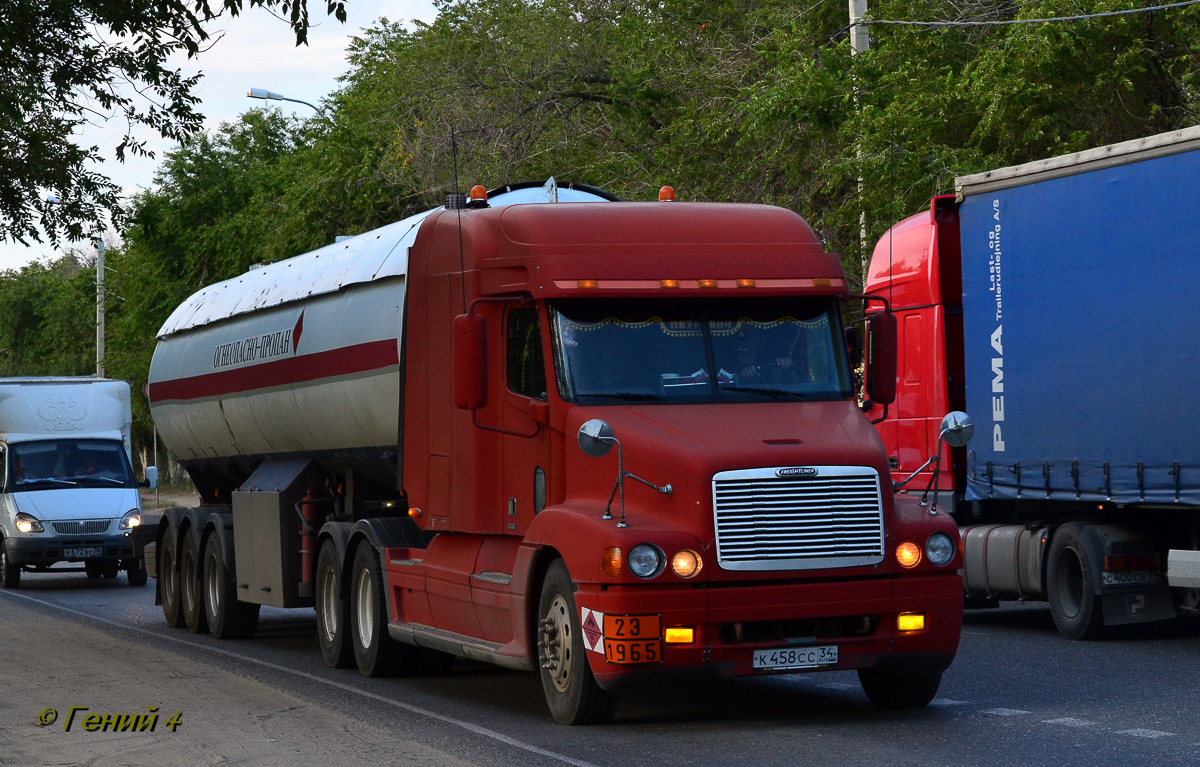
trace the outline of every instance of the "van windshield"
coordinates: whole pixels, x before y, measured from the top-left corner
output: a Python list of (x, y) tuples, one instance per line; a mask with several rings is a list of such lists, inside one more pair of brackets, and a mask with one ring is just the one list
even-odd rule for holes
[(6, 488), (10, 492), (72, 487), (136, 487), (130, 463), (122, 445), (117, 441), (88, 439), (53, 439), (10, 444)]
[(851, 397), (850, 379), (839, 313), (834, 299), (749, 299), (649, 301), (645, 300), (559, 302), (550, 307), (558, 388), (564, 400), (585, 405), (638, 402), (657, 403), (691, 403), (838, 400)]

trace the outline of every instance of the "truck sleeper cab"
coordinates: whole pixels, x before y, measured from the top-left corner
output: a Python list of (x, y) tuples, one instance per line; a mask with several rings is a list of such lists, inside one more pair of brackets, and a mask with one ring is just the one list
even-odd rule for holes
[[(412, 226), (406, 240), (379, 243), (381, 252), (407, 255), (402, 272), (384, 281), (379, 267), (357, 285), (343, 278), (327, 293), (221, 313), (199, 296), (164, 328), (151, 371), (151, 407), (162, 434), (212, 505), (165, 515), (158, 543), (159, 593), (168, 621), (197, 630), (230, 623), (229, 596), (240, 604), (315, 605), (322, 656), (333, 667), (353, 663), (369, 675), (444, 668), (453, 655), (539, 672), (549, 707), (560, 723), (600, 722), (612, 715), (617, 693), (685, 674), (752, 675), (858, 668), (870, 699), (884, 706), (924, 705), (957, 650), (961, 616), (956, 530), (948, 517), (891, 494), (885, 454), (853, 397), (838, 304), (849, 297), (843, 270), (796, 214), (766, 206), (604, 202), (505, 205), (518, 189), (490, 195), (490, 205), (434, 212)], [(222, 346), (289, 328), (293, 345), (273, 360), (226, 363)], [(615, 451), (586, 454), (575, 442), (598, 420)], [(340, 363), (339, 349), (381, 349), (373, 362)], [(247, 574), (241, 546), (251, 538), (258, 559)], [(218, 443), (242, 445), (242, 452), (212, 457)], [(376, 400), (346, 393), (378, 385)], [(349, 419), (378, 430), (350, 434)], [(203, 620), (186, 616), (188, 603), (202, 607)], [(228, 284), (210, 290), (212, 298), (231, 295)], [(302, 273), (312, 254), (291, 260)], [(221, 407), (224, 421), (201, 417)]]

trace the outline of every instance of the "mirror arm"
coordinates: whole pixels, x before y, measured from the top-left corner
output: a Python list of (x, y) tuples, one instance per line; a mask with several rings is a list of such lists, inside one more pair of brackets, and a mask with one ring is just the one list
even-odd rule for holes
[(930, 458), (916, 470), (905, 479), (899, 482), (893, 482), (893, 492), (898, 491), (908, 484), (913, 479), (919, 474), (932, 464), (939, 462), (939, 456), (936, 455)]
[(668, 484), (663, 486), (659, 486), (635, 475), (630, 472), (624, 472), (624, 476), (635, 480), (655, 490), (660, 493), (670, 497), (673, 491), (672, 485)]

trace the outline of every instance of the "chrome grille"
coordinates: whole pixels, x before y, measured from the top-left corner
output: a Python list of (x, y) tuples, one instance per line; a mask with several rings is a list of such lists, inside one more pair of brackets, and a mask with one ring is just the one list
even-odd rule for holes
[(111, 524), (111, 520), (81, 520), (52, 522), (53, 530), (60, 535), (94, 535), (106, 533)]
[(827, 568), (877, 564), (882, 561), (884, 536), (879, 476), (871, 467), (771, 467), (767, 468), (724, 472), (714, 475), (713, 492), (718, 562), (726, 570), (771, 570)]

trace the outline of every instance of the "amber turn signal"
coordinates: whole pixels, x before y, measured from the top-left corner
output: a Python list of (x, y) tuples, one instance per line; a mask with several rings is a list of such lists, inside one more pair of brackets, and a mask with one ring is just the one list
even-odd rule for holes
[(924, 613), (915, 613), (907, 612), (901, 613), (897, 616), (897, 630), (901, 632), (912, 632), (925, 630), (926, 625)]
[(897, 561), (902, 567), (909, 568), (915, 567), (921, 560), (921, 548), (914, 543), (910, 542), (904, 542), (897, 546), (895, 554)]
[(416, 519), (420, 517), (422, 513), (421, 509), (416, 507), (408, 508), (408, 514), (411, 518)]
[(611, 577), (616, 577), (621, 574), (623, 557), (620, 547), (609, 547), (604, 550), (602, 558), (602, 573)]
[(598, 281), (593, 279), (581, 279), (577, 281), (577, 287), (581, 289), (593, 289), (598, 288)]
[(694, 642), (695, 631), (693, 627), (667, 627), (664, 633), (664, 641), (669, 644), (689, 644)]

